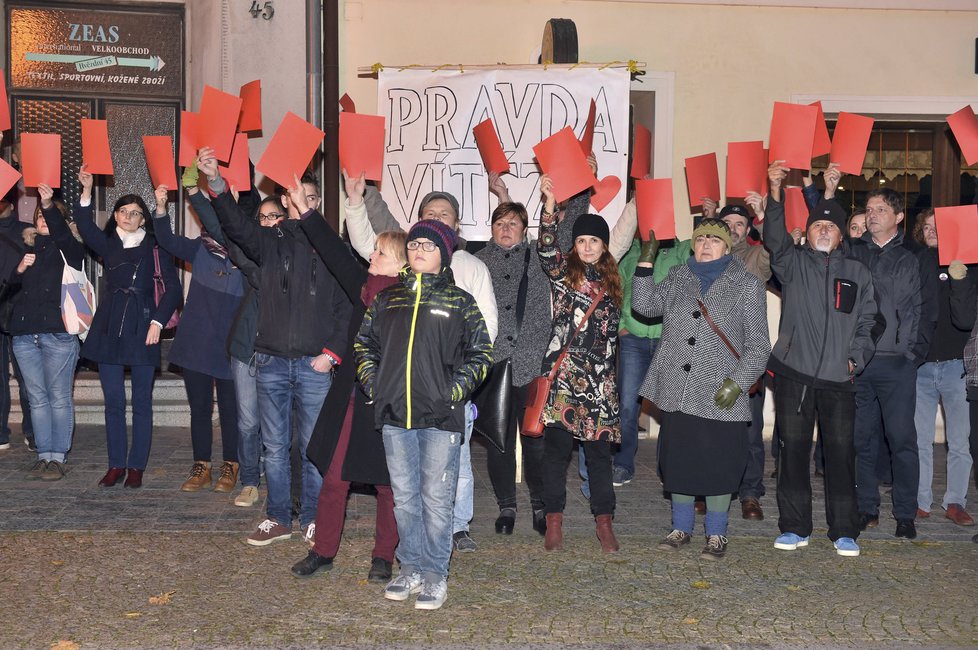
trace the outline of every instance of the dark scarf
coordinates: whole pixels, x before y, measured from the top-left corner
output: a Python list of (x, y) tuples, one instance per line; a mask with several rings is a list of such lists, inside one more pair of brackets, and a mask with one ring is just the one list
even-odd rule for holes
[(392, 285), (397, 283), (398, 279), (397, 277), (375, 275), (369, 274), (361, 292), (361, 298), (365, 306), (369, 307), (378, 293), (384, 289)]
[(705, 296), (714, 282), (720, 277), (730, 262), (732, 258), (731, 254), (727, 254), (718, 259), (705, 262), (697, 262), (694, 257), (690, 257), (687, 263), (690, 268), (700, 281), (701, 291), (701, 295)]

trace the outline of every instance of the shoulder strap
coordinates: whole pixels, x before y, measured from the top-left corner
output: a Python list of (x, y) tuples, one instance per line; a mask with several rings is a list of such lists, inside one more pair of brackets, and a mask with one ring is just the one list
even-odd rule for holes
[(710, 315), (705, 305), (701, 300), (697, 300), (700, 310), (708, 324), (721, 340), (730, 350), (734, 357), (740, 361), (741, 355), (734, 347), (729, 340), (716, 324)]
[(160, 263), (159, 253), (159, 249), (158, 245), (154, 245), (153, 249), (154, 263), (154, 278), (162, 278)]
[(568, 355), (569, 348), (585, 323), (588, 321), (598, 305), (605, 295), (606, 291), (602, 289), (593, 300), (589, 308), (580, 322), (556, 361), (549, 375), (549, 380), (552, 382), (555, 378), (564, 359)]
[(515, 344), (519, 337), (524, 316), (528, 290), (528, 271), (531, 255), (531, 249), (528, 243), (525, 255), (523, 274), (519, 285), (516, 312), (516, 323), (513, 336)]

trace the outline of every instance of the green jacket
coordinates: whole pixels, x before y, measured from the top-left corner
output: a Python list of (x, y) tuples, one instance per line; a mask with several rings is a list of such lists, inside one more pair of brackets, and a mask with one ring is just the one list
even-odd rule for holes
[[(629, 250), (619, 263), (619, 271), (622, 278), (624, 296), (620, 328), (633, 335), (650, 339), (661, 337), (661, 318), (655, 319), (654, 324), (650, 324), (648, 319), (639, 320), (632, 310), (632, 283), (641, 249), (641, 242), (635, 239)], [(690, 240), (676, 240), (674, 246), (659, 248), (653, 269), (653, 276), (656, 284), (664, 280), (670, 269), (687, 261), (691, 253)]]

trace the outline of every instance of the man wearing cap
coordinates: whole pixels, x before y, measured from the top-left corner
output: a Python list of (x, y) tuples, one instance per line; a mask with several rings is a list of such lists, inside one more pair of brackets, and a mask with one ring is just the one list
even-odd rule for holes
[(780, 535), (775, 542), (775, 548), (788, 551), (807, 546), (813, 529), (810, 459), (814, 424), (817, 420), (824, 448), (827, 533), (840, 556), (858, 556), (859, 517), (856, 504), (854, 432), (856, 405), (854, 378), (864, 370), (875, 352), (873, 333), (878, 313), (872, 274), (862, 263), (847, 258), (841, 245), (846, 226), (846, 213), (836, 201), (823, 199), (809, 213), (805, 246), (797, 246), (786, 230), (782, 186), (787, 171), (778, 160), (769, 167), (770, 193), (766, 209), (766, 242), (770, 250), (772, 270), (782, 284), (783, 306), (779, 337), (767, 365), (775, 375), (775, 410), (780, 425), (781, 449), (778, 461), (777, 493)]

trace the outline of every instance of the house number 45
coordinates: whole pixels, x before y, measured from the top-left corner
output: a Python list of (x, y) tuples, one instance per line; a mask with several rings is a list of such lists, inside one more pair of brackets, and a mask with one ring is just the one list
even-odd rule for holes
[(253, 0), (249, 13), (256, 19), (260, 16), (266, 20), (271, 20), (274, 14), (274, 9), (272, 1), (268, 0), (262, 3), (257, 0)]

